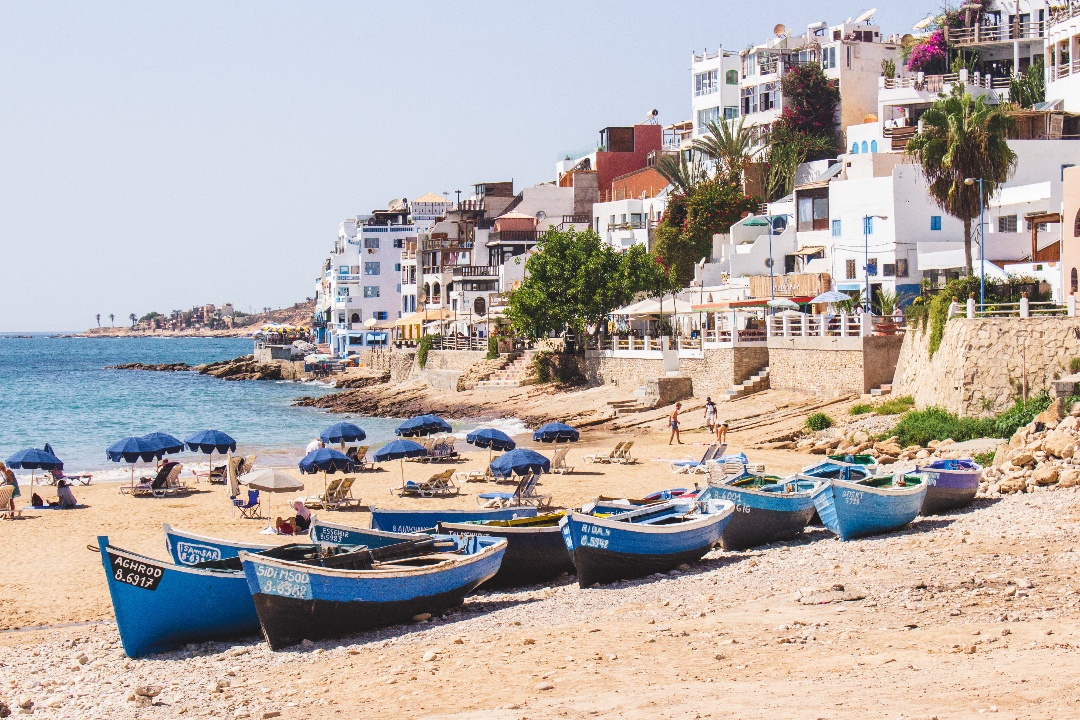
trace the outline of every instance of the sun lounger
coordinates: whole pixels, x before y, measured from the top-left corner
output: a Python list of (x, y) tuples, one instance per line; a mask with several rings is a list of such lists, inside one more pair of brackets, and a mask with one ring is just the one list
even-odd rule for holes
[(551, 461), (551, 472), (559, 474), (568, 474), (573, 472), (573, 467), (567, 464), (566, 459), (569, 450), (568, 446), (557, 449)]
[(343, 481), (343, 478), (332, 478), (326, 487), (323, 494), (299, 498), (308, 509), (319, 509), (328, 507), (336, 496), (339, 488)]
[(454, 473), (453, 479), (459, 482), (495, 482), (499, 479), (491, 474), (489, 467), (482, 470), (459, 471)]
[(0, 486), (0, 518), (6, 518), (14, 520), (16, 517), (21, 516), (21, 510), (16, 509), (13, 512), (10, 508), (15, 487), (11, 485)]
[(56, 485), (59, 480), (65, 480), (72, 484), (77, 483), (81, 485), (86, 486), (90, 484), (93, 476), (89, 473), (79, 473), (71, 475), (67, 475), (63, 470), (53, 470), (47, 477), (50, 484)]
[(459, 490), (452, 479), (453, 470), (447, 470), (432, 476), (424, 482), (407, 481), (398, 491), (399, 496), (429, 497), (443, 497), (457, 494)]
[(616, 457), (618, 457), (626, 442), (619, 442), (612, 451), (605, 453), (596, 453), (583, 456), (583, 461), (587, 463), (596, 463), (613, 462)]
[(671, 463), (671, 471), (676, 474), (685, 473), (708, 473), (708, 463), (719, 454), (723, 454), (721, 449), (727, 446), (714, 443), (707, 448), (700, 461), (687, 460), (675, 461)]
[(259, 490), (249, 490), (247, 500), (245, 501), (238, 497), (233, 498), (233, 504), (241, 512), (241, 517), (247, 519), (261, 519), (259, 494)]
[(519, 477), (517, 486), (514, 492), (496, 491), (477, 494), (477, 503), (482, 507), (490, 508), (505, 507), (511, 507), (521, 505), (521, 497), (526, 487), (532, 478), (532, 473), (528, 473)]
[(343, 478), (334, 495), (329, 500), (327, 504), (327, 509), (334, 510), (344, 507), (360, 504), (360, 499), (353, 497), (351, 490), (356, 478), (351, 476)]
[(612, 463), (633, 464), (638, 460), (630, 455), (630, 451), (634, 444), (634, 441), (627, 441), (620, 450), (617, 450), (616, 455), (611, 460)]

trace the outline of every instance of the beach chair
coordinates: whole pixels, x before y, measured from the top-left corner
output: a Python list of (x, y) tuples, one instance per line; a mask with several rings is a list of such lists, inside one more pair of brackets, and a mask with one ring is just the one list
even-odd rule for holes
[(458, 471), (452, 476), (455, 481), (462, 482), (494, 482), (498, 480), (491, 474), (489, 468), (485, 468), (481, 470)]
[(234, 497), (232, 501), (234, 505), (240, 512), (242, 518), (247, 519), (261, 519), (259, 494), (259, 490), (249, 490), (247, 501), (243, 500), (239, 497)]
[(613, 462), (622, 450), (626, 443), (620, 441), (611, 452), (605, 453), (596, 453), (583, 456), (583, 461), (587, 463), (594, 463)]
[(558, 474), (568, 474), (573, 472), (573, 467), (567, 464), (566, 459), (569, 449), (567, 446), (556, 450), (551, 462), (551, 472)]
[(356, 478), (351, 476), (343, 478), (337, 488), (333, 497), (328, 500), (327, 505), (327, 509), (332, 510), (336, 510), (342, 507), (347, 507), (360, 504), (360, 499), (352, 497), (352, 487), (355, 482)]
[(175, 494), (180, 491), (188, 488), (178, 480), (183, 466), (179, 462), (171, 465), (167, 474), (166, 474), (163, 482), (157, 478), (151, 483), (150, 494), (156, 498), (163, 498), (171, 494)]
[(521, 499), (526, 487), (532, 481), (533, 473), (528, 473), (519, 477), (517, 486), (514, 492), (496, 491), (478, 494), (476, 498), (477, 504), (486, 508), (514, 507), (522, 504)]
[(682, 460), (671, 462), (671, 471), (675, 474), (698, 472), (706, 473), (708, 469), (707, 463), (713, 459), (719, 452), (720, 445), (713, 443), (707, 448), (700, 461), (688, 460)]
[(308, 509), (317, 509), (329, 507), (329, 503), (331, 503), (336, 496), (339, 486), (343, 483), (343, 478), (332, 478), (326, 487), (323, 494), (299, 498), (299, 499)]
[(132, 485), (120, 485), (120, 493), (135, 496), (151, 494), (155, 489), (155, 484), (157, 488), (163, 488), (167, 482), (168, 477), (175, 463), (167, 463), (158, 469), (156, 475), (152, 477), (145, 476), (140, 478), (139, 483)]
[(250, 455), (245, 457), (239, 469), (238, 477), (251, 472), (254, 468), (257, 459), (257, 455)]
[(723, 462), (717, 462), (710, 464), (708, 468), (709, 482), (710, 485), (723, 485), (743, 475), (747, 472), (747, 466), (741, 462), (733, 461), (727, 461)]
[(374, 468), (374, 463), (366, 456), (371, 446), (358, 446), (350, 449), (355, 451), (354, 463), (356, 471), (361, 471)]
[(398, 489), (398, 495), (402, 497), (406, 496), (430, 498), (440, 494), (445, 494), (443, 490), (446, 486), (446, 482), (450, 480), (454, 470), (447, 470), (431, 476), (427, 481), (420, 482), (412, 481), (406, 481), (402, 487)]
[(77, 483), (81, 485), (86, 486), (90, 484), (93, 476), (89, 473), (81, 473), (68, 475), (62, 470), (51, 470), (48, 476), (50, 484), (55, 485), (62, 479), (68, 481), (70, 485)]
[(611, 461), (612, 463), (629, 464), (634, 464), (638, 460), (630, 455), (630, 451), (634, 444), (634, 441), (629, 441), (624, 443), (622, 449), (617, 451), (616, 456)]
[(11, 485), (0, 486), (0, 518), (5, 518), (13, 520), (17, 517), (21, 515), (21, 510), (10, 510), (15, 487)]
[(550, 507), (552, 498), (552, 495), (544, 495), (536, 493), (536, 488), (539, 478), (539, 474), (534, 474), (525, 484), (521, 490), (518, 499), (518, 504), (543, 508)]

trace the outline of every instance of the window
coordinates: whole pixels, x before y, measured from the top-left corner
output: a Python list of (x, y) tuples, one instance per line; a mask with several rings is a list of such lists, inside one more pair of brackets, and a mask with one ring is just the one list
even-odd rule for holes
[(851, 70), (852, 66), (852, 59), (853, 49), (851, 45), (845, 46), (846, 52), (846, 68)]
[(930, 231), (941, 231), (942, 227), (942, 216), (938, 215), (930, 216)]
[(725, 80), (726, 84), (731, 85), (739, 85), (739, 72), (736, 70), (730, 70), (726, 72)]
[(758, 107), (757, 86), (754, 86), (741, 89), (741, 115), (746, 115), (758, 112)]
[(858, 142), (854, 142), (852, 143), (851, 152), (853, 154), (859, 154), (859, 147)]
[(836, 46), (823, 48), (822, 53), (822, 65), (823, 69), (834, 69), (836, 66)]
[(878, 144), (876, 139), (871, 141), (870, 148), (870, 152), (873, 153), (877, 153), (878, 151)]
[(896, 277), (906, 278), (909, 274), (909, 265), (907, 259), (896, 259), (896, 268), (895, 273)]
[(884, 277), (895, 277), (896, 267), (895, 263), (885, 263), (883, 266), (883, 271), (882, 273)]
[(778, 84), (774, 82), (762, 85), (759, 90), (759, 94), (758, 103), (759, 111), (763, 112), (774, 108), (779, 101)]
[(1074, 237), (1080, 237), (1080, 210), (1078, 210), (1077, 214), (1074, 221)]
[(370, 249), (377, 249), (380, 247), (379, 242), (379, 238), (370, 238), (364, 237), (364, 247)]
[(401, 263), (395, 263), (394, 265), (394, 269), (397, 273), (401, 271)]
[(380, 286), (364, 286), (364, 298), (376, 298), (380, 297)]
[(697, 115), (699, 128), (704, 128), (711, 122), (717, 121), (720, 117), (720, 107), (714, 107), (701, 110), (698, 111)]
[(364, 262), (364, 274), (368, 276), (375, 276), (380, 275), (381, 271), (381, 262)]
[(868, 153), (869, 149), (868, 145), (866, 141), (862, 141), (861, 144), (860, 149), (863, 154)]
[(811, 191), (807, 194), (798, 196), (797, 211), (797, 231), (823, 231), (829, 229), (829, 201), (827, 189)]
[(856, 263), (854, 259), (850, 259), (845, 261), (845, 275), (846, 279), (854, 279), (856, 276)]
[(831, 225), (832, 233), (832, 237), (842, 237), (842, 227), (841, 220), (836, 219), (832, 221)]
[(393, 247), (399, 249), (404, 248), (404, 238), (395, 238), (393, 241)]
[(695, 74), (694, 78), (695, 86), (695, 96), (700, 96), (710, 94), (718, 91), (718, 70), (709, 71)]
[(998, 216), (998, 233), (1017, 233), (1017, 215), (1010, 215), (1006, 216)]
[(349, 266), (339, 266), (338, 270), (340, 275), (345, 275), (349, 274)]
[[(1041, 222), (1037, 224), (1037, 228), (1038, 232), (1047, 232), (1049, 223)], [(1030, 232), (1033, 224), (1031, 220), (1026, 220), (1026, 231)]]
[(359, 323), (360, 321), (360, 314), (358, 313), (352, 313), (350, 317), (350, 322), (353, 323)]
[(723, 109), (724, 119), (727, 121), (733, 121), (739, 117), (739, 110), (738, 106), (725, 106)]
[(374, 313), (376, 320), (383, 321), (388, 320), (388, 311), (377, 311)]
[(878, 273), (878, 262), (877, 258), (869, 258), (867, 261), (866, 271), (867, 275), (872, 276), (876, 276)]
[(1070, 275), (1071, 281), (1070, 279), (1071, 291), (1073, 293), (1077, 293), (1080, 289), (1080, 282), (1078, 282), (1078, 270), (1074, 267), (1071, 271)]
[(874, 217), (869, 216), (863, 218), (863, 232), (865, 235), (869, 235), (873, 234), (874, 230)]

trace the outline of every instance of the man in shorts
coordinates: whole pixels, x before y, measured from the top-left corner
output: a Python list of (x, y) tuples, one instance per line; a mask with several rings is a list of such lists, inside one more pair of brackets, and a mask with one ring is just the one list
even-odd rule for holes
[(676, 403), (672, 412), (669, 417), (669, 426), (671, 430), (671, 435), (669, 439), (669, 445), (671, 445), (673, 440), (678, 442), (678, 444), (683, 444), (680, 437), (679, 430), (679, 414), (681, 407), (681, 403)]

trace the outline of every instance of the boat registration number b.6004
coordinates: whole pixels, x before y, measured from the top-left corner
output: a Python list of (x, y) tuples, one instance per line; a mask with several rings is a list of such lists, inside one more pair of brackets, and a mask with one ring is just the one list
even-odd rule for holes
[(842, 493), (842, 497), (845, 503), (851, 505), (860, 505), (863, 494), (862, 492), (848, 490), (844, 490)]
[(288, 598), (312, 599), (312, 592), (309, 574), (296, 570), (263, 565), (256, 565), (256, 574), (261, 592)]
[(108, 552), (113, 578), (117, 581), (139, 588), (153, 591), (157, 589), (163, 575), (162, 567), (135, 560), (121, 555)]

